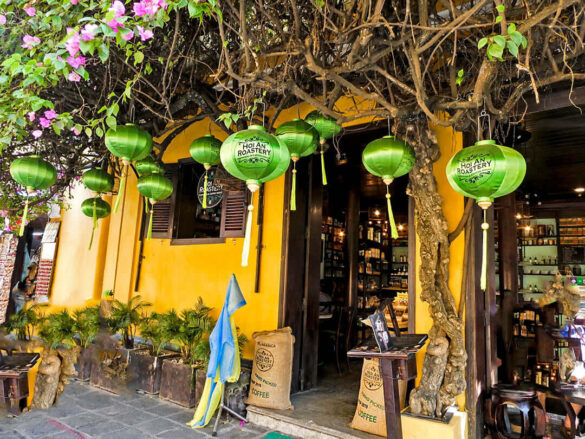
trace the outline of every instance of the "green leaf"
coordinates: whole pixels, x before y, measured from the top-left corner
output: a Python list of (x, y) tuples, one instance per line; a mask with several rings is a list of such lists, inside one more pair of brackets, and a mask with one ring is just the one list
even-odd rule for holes
[(496, 17), (495, 23), (500, 23), (503, 19), (504, 18), (500, 15)]
[(503, 13), (505, 10), (505, 6), (502, 4), (498, 5), (497, 4), (496, 8), (498, 12)]
[(91, 138), (92, 136), (92, 129), (90, 127), (86, 127), (84, 131), (87, 136), (87, 137)]
[(488, 38), (484, 37), (485, 38), (481, 38), (478, 43), (478, 49), (480, 49), (484, 47), (488, 42)]
[(505, 37), (501, 35), (498, 35), (493, 37), (493, 41), (499, 46), (503, 49), (504, 48), (506, 47), (506, 39)]
[(508, 34), (511, 34), (515, 32), (516, 30), (516, 25), (514, 23), (510, 23), (508, 26)]
[(135, 65), (139, 64), (144, 60), (144, 56), (143, 52), (139, 51), (138, 51), (134, 53), (134, 63)]
[[(108, 116), (105, 121), (106, 121), (106, 125), (114, 130), (115, 130), (117, 125), (116, 118), (113, 116)], [(97, 129), (96, 132), (97, 134)], [(100, 135), (99, 137), (101, 137)]]
[(510, 32), (509, 35), (510, 39), (518, 46), (522, 44), (522, 34), (516, 31), (512, 32)]
[(522, 39), (521, 44), (523, 49), (524, 47), (524, 50), (527, 46), (527, 42), (526, 38), (522, 35)]
[(490, 46), (489, 44), (487, 51), (488, 55), (489, 55), (494, 58), (500, 59), (503, 53), (503, 48), (500, 46), (496, 44), (491, 44)]
[(325, 1), (323, 0), (314, 0), (315, 5), (322, 9), (325, 3)]
[(461, 78), (464, 76), (464, 70), (462, 69), (460, 69), (457, 74), (458, 77)]
[(104, 43), (102, 43), (98, 48), (98, 53), (100, 60), (104, 63), (106, 62), (109, 57), (109, 47)]
[(95, 131), (96, 135), (100, 138), (102, 138), (104, 133), (102, 128), (101, 127), (97, 127)]
[(507, 45), (508, 50), (513, 56), (518, 57), (518, 47), (513, 41), (509, 41), (508, 40)]

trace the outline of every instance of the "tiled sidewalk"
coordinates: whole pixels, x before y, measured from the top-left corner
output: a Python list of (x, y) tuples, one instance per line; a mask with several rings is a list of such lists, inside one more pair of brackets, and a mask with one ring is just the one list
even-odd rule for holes
[[(194, 430), (184, 424), (192, 418), (194, 410), (188, 410), (154, 397), (132, 393), (116, 396), (81, 383), (71, 382), (60, 399), (59, 404), (48, 410), (35, 410), (15, 418), (7, 418), (5, 412), (0, 414), (0, 439), (87, 439), (91, 438), (118, 439), (194, 439), (211, 438), (212, 425), (200, 430)], [(249, 424), (242, 426), (234, 420), (226, 422), (224, 417), (220, 423), (218, 438), (241, 439), (263, 439), (269, 432)]]

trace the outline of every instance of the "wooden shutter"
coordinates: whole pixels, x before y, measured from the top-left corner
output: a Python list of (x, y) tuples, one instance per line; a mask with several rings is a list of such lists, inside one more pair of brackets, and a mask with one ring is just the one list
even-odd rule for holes
[(247, 209), (247, 191), (245, 185), (242, 185), (242, 189), (239, 191), (225, 191), (223, 200), (220, 233), (220, 237), (243, 237), (245, 234), (245, 229)]
[[(173, 226), (177, 192), (178, 186), (178, 164), (164, 164), (165, 174), (163, 174), (173, 182), (173, 194), (165, 200), (158, 201), (153, 207), (153, 213), (152, 238), (165, 239), (170, 239), (172, 235), (172, 230)], [(149, 216), (145, 214), (143, 223), (144, 225), (144, 236), (146, 236), (148, 224)]]

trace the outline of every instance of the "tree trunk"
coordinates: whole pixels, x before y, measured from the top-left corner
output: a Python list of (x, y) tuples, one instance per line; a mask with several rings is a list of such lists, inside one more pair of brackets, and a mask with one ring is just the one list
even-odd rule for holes
[(458, 315), (454, 298), (448, 286), (449, 262), (449, 244), (447, 223), (442, 210), (442, 198), (438, 193), (436, 181), (433, 174), (433, 163), (439, 158), (440, 154), (434, 135), (425, 121), (407, 127), (406, 139), (414, 148), (416, 155), (415, 164), (410, 174), (409, 193), (415, 201), (417, 223), (416, 228), (420, 243), (421, 266), (419, 272), (419, 277), (422, 290), (421, 299), (429, 304), (429, 311), (434, 324), (429, 334), (430, 341), (425, 357), (420, 385), (411, 393), (410, 404), (412, 413), (441, 417), (446, 409), (455, 402), (455, 397), (464, 391), (466, 386), (464, 375), (467, 357), (463, 335), (463, 324)]
[(55, 350), (45, 349), (41, 355), (41, 362), (36, 376), (33, 400), (31, 404), (31, 408), (46, 409), (50, 408), (54, 403), (59, 383), (61, 365), (61, 361)]

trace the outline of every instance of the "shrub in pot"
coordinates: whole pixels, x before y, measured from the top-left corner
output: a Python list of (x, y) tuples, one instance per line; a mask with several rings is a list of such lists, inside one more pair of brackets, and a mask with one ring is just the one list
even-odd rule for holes
[(7, 332), (10, 333), (15, 334), (18, 340), (22, 342), (28, 342), (32, 340), (32, 335), (34, 332), (35, 328), (40, 322), (42, 318), (39, 305), (28, 301), (19, 312), (12, 314), (4, 326)]
[(107, 320), (107, 325), (113, 333), (119, 333), (122, 338), (122, 347), (113, 349), (106, 348), (97, 350), (97, 362), (93, 363), (91, 371), (90, 384), (113, 393), (119, 394), (122, 387), (126, 385), (128, 360), (130, 351), (134, 348), (134, 344), (137, 328), (144, 316), (145, 311), (150, 305), (138, 295), (133, 297), (126, 303), (124, 303), (118, 300), (114, 300), (110, 316)]
[(174, 354), (167, 353), (163, 351), (164, 346), (170, 342), (174, 334), (174, 330), (176, 323), (175, 314), (171, 312), (167, 313), (153, 313), (147, 318), (143, 319), (139, 325), (140, 335), (148, 344), (146, 349), (135, 349), (129, 352), (129, 375), (133, 381), (133, 386), (137, 389), (151, 394), (155, 394), (159, 392), (163, 359), (175, 356)]
[(97, 359), (97, 353), (95, 348), (92, 344), (100, 330), (100, 305), (88, 306), (73, 312), (73, 320), (74, 318), (73, 331), (77, 334), (76, 341), (80, 349), (77, 365), (78, 367), (78, 379), (82, 381), (88, 381), (90, 378), (92, 365)]
[(162, 365), (161, 383), (159, 397), (189, 408), (194, 407), (200, 398), (205, 382), (206, 371), (205, 367), (209, 358), (209, 345), (208, 338), (214, 322), (209, 313), (211, 309), (203, 304), (201, 297), (196, 304), (193, 308), (187, 309), (178, 314), (173, 310), (167, 313), (168, 330), (172, 333), (172, 341), (179, 346), (181, 356), (177, 358), (165, 359)]

